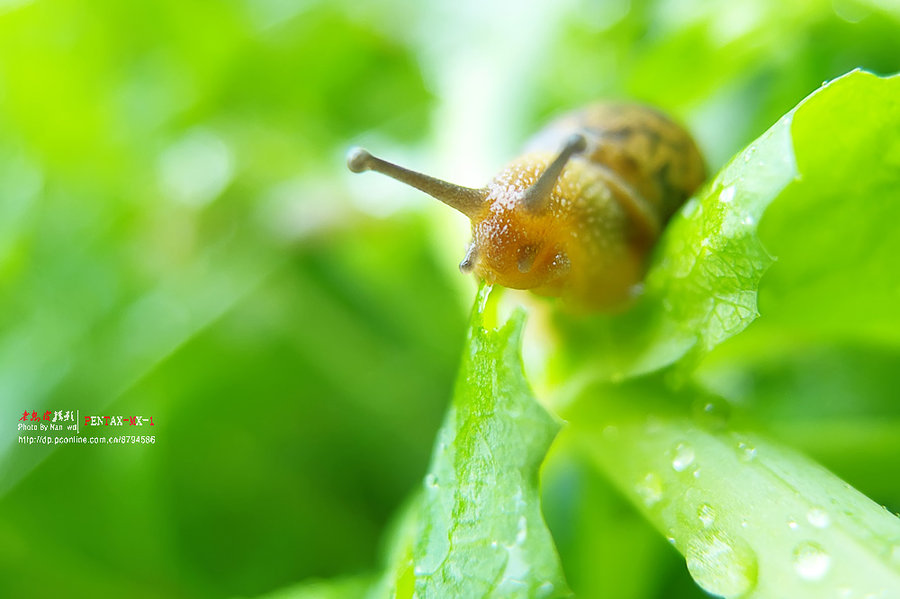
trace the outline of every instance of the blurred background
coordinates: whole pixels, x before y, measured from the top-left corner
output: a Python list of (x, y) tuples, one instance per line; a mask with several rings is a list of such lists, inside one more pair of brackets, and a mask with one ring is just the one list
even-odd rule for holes
[[(452, 387), (474, 285), (456, 267), (468, 239), (466, 219), (391, 181), (347, 173), (343, 157), (349, 145), (360, 144), (415, 168), (473, 187), (483, 184), (549, 116), (598, 98), (628, 98), (656, 104), (685, 122), (698, 138), (712, 172), (824, 81), (859, 66), (883, 75), (900, 71), (900, 5), (893, 0), (658, 0), (566, 0), (534, 6), (513, 2), (379, 0), (371, 3), (313, 0), (144, 1), (0, 0), (0, 414), (0, 597), (253, 597), (311, 579), (376, 572), (385, 527), (422, 475)], [(572, 589), (582, 596), (700, 597), (680, 558), (590, 470), (559, 448), (548, 466), (547, 511)], [(24, 411), (77, 410), (82, 413), (154, 416), (155, 446), (18, 446), (14, 425)], [(847, 451), (813, 455), (881, 502), (898, 501), (879, 480), (879, 466), (852, 455), (852, 438)], [(601, 581), (595, 564), (620, 555), (621, 567)], [(859, 368), (892, 368), (859, 354)], [(773, 421), (793, 415), (774, 407), (761, 413)], [(656, 577), (628, 571), (651, 562)], [(856, 368), (835, 357), (837, 369)]]

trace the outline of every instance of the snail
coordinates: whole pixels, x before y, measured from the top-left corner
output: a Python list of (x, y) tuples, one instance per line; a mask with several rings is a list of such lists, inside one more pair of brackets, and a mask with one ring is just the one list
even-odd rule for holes
[(627, 304), (644, 275), (650, 253), (665, 224), (705, 179), (705, 167), (697, 146), (685, 129), (654, 109), (642, 105), (623, 103), (596, 103), (562, 116), (537, 133), (526, 145), (524, 153), (512, 161), (483, 188), (469, 188), (449, 183), (382, 160), (357, 147), (351, 150), (346, 161), (351, 172), (376, 171), (421, 190), (471, 218), (473, 238), (459, 267), (464, 273), (473, 272), (487, 282), (517, 289), (529, 289), (541, 295), (558, 296), (593, 310), (616, 310)]

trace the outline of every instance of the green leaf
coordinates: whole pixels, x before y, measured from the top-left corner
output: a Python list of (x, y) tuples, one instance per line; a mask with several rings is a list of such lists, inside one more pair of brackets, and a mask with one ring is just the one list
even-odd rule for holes
[(522, 372), (520, 349), (524, 313), (520, 309), (503, 325), (493, 329), (497, 309), (489, 288), (483, 287), (479, 292), (453, 400), (446, 421), (439, 432), (429, 472), (426, 476), (417, 529), (393, 569), (393, 596), (401, 597), (455, 597), (569, 597), (558, 557), (540, 509), (538, 471), (547, 450), (560, 426), (535, 399)]
[[(574, 370), (588, 370), (596, 377), (614, 380), (649, 372), (683, 360), (688, 368), (710, 351), (744, 330), (763, 313), (767, 318), (758, 331), (769, 339), (815, 330), (824, 335), (900, 341), (900, 322), (894, 311), (900, 296), (897, 282), (895, 257), (900, 254), (900, 238), (893, 233), (900, 218), (900, 137), (884, 132), (900, 130), (900, 77), (882, 78), (857, 70), (826, 85), (806, 99), (736, 157), (673, 219), (658, 248), (645, 283), (645, 292), (635, 308), (622, 315), (574, 319), (561, 314), (556, 318), (564, 332), (562, 376), (567, 377)], [(758, 339), (756, 330), (744, 340)], [(757, 349), (772, 352), (770, 344)]]
[[(702, 588), (719, 596), (761, 598), (843, 596), (892, 596), (900, 586), (900, 519), (822, 467), (760, 434), (747, 432), (725, 403), (692, 386), (697, 381), (751, 405), (776, 397), (790, 403), (805, 402), (807, 421), (836, 405), (821, 405), (829, 393), (842, 401), (869, 402), (892, 387), (891, 357), (900, 343), (900, 321), (895, 314), (900, 296), (900, 238), (895, 234), (900, 208), (900, 77), (883, 78), (855, 71), (819, 89), (737, 157), (677, 216), (665, 236), (646, 283), (646, 292), (635, 312), (592, 321), (600, 347), (581, 367), (608, 365), (601, 377), (622, 379), (676, 363), (670, 372), (590, 387), (565, 411), (573, 435), (597, 465), (685, 557), (690, 573)], [(844, 360), (865, 354), (866, 365), (856, 368), (841, 391), (816, 388), (808, 379), (798, 386), (791, 377), (822, 378), (833, 388), (836, 378), (828, 368), (827, 354), (808, 349), (828, 347)], [(740, 392), (729, 378), (739, 380), (752, 391)], [(831, 443), (819, 428), (819, 445)], [(769, 372), (764, 387), (755, 374)], [(627, 351), (615, 357), (616, 345)]]
[(726, 597), (779, 598), (815, 598), (827, 596), (886, 597), (900, 588), (900, 519), (815, 463), (760, 436), (732, 431), (687, 416), (682, 408), (698, 398), (696, 392), (674, 393), (658, 377), (623, 385), (603, 385), (588, 391), (570, 414), (573, 434), (597, 464), (686, 558), (688, 568), (697, 583), (708, 592)]

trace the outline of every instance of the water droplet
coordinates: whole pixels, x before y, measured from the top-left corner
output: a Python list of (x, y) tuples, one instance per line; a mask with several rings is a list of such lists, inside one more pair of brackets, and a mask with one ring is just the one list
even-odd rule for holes
[(739, 454), (742, 460), (747, 462), (752, 461), (756, 457), (757, 453), (756, 448), (749, 444), (745, 442), (741, 441), (738, 445)]
[(827, 528), (830, 524), (830, 516), (823, 508), (817, 507), (812, 507), (807, 514), (807, 521), (813, 526), (817, 528)]
[(519, 545), (523, 544), (527, 536), (527, 520), (525, 516), (520, 516), (518, 523), (518, 529), (516, 539), (516, 543)]
[(699, 479), (700, 475), (701, 472), (699, 468), (696, 468), (692, 473), (692, 474), (695, 479)]
[(723, 398), (716, 396), (707, 396), (696, 399), (692, 405), (692, 414), (694, 419), (703, 426), (712, 429), (719, 429), (724, 428), (728, 421), (730, 416), (731, 408), (730, 404)]
[(743, 220), (744, 224), (749, 226), (754, 224), (754, 219), (750, 216), (746, 216)]
[(728, 598), (741, 596), (747, 593), (756, 585), (758, 569), (756, 556), (747, 543), (740, 539), (734, 540), (722, 532), (706, 531), (688, 541), (685, 556), (688, 569), (697, 584), (709, 593)]
[(527, 560), (523, 550), (519, 546), (506, 546), (507, 556), (506, 566), (502, 575), (503, 582), (521, 582), (527, 575), (531, 568), (529, 561)]
[(729, 203), (735, 198), (736, 189), (734, 185), (730, 185), (722, 190), (719, 195), (719, 200), (724, 203)]
[(699, 206), (699, 202), (694, 198), (685, 203), (682, 209), (682, 212), (685, 217), (688, 218), (692, 217), (697, 210)]
[(701, 246), (704, 247), (708, 247), (710, 244), (710, 239), (711, 238), (707, 237), (701, 240)]
[(795, 571), (802, 579), (810, 581), (816, 581), (822, 579), (827, 572), (830, 566), (830, 557), (826, 551), (819, 545), (813, 542), (806, 541), (800, 544), (796, 547), (793, 554)]
[(675, 471), (682, 472), (694, 461), (695, 453), (692, 447), (684, 443), (680, 443), (675, 447), (674, 456), (672, 460), (672, 466)]
[(749, 523), (745, 520), (742, 520), (740, 524), (742, 528), (747, 528), (748, 524)]
[(438, 483), (437, 478), (433, 473), (428, 473), (425, 478), (425, 482), (427, 486), (433, 488), (438, 488)]
[(788, 527), (792, 529), (792, 530), (796, 530), (798, 528), (798, 524), (796, 521), (792, 520), (788, 521)]
[(635, 490), (639, 496), (643, 499), (644, 503), (647, 507), (651, 507), (661, 500), (663, 491), (660, 477), (655, 473), (649, 472), (635, 485)]
[(715, 512), (713, 508), (709, 505), (704, 503), (699, 507), (698, 512), (698, 517), (703, 524), (707, 528), (711, 526), (715, 519)]

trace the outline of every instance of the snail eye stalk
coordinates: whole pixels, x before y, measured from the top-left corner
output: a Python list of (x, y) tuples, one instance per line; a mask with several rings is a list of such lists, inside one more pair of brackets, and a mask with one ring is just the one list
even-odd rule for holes
[(485, 205), (488, 193), (486, 189), (474, 189), (447, 182), (397, 165), (374, 156), (362, 148), (354, 148), (349, 153), (347, 159), (348, 168), (352, 171), (357, 173), (371, 170), (385, 175), (422, 191), (471, 218), (479, 213)]
[(587, 143), (583, 134), (575, 133), (569, 137), (560, 153), (541, 175), (535, 183), (525, 191), (522, 202), (526, 209), (534, 213), (542, 211), (546, 206), (552, 190), (555, 186), (564, 168), (572, 156), (582, 152), (586, 149)]

